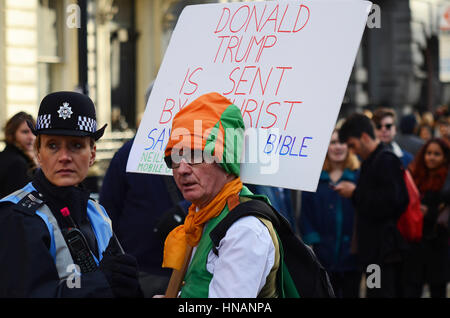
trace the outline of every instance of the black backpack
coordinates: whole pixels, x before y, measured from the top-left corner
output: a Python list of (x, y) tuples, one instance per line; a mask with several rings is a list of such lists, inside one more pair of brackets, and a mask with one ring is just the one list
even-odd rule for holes
[(253, 199), (240, 203), (209, 233), (216, 252), (222, 238), (224, 237), (229, 227), (238, 219), (245, 216), (253, 216), (267, 219), (271, 222), (277, 234), (280, 245), (280, 268), (277, 275), (279, 297), (286, 298), (335, 298), (334, 292), (327, 273), (318, 260), (311, 248), (306, 245), (299, 237), (294, 234), (288, 221), (281, 215), (270, 205), (263, 201), (258, 199)]

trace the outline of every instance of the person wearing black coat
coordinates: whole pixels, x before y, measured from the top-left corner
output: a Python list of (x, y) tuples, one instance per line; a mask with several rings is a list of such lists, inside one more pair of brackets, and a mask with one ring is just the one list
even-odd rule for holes
[(36, 165), (30, 153), (31, 153), (35, 137), (26, 123), (26, 121), (34, 122), (33, 117), (25, 112), (19, 112), (8, 120), (5, 126), (5, 136), (6, 146), (0, 154), (0, 198), (5, 196), (22, 187), (30, 181), (31, 181)]
[(339, 139), (347, 144), (363, 161), (361, 167), (359, 180), (355, 187), (350, 184), (341, 183), (336, 187), (336, 191), (352, 199), (356, 212), (356, 236), (358, 261), (365, 273), (372, 264), (379, 266), (380, 270), (380, 284), (373, 286), (367, 286), (366, 297), (402, 297), (402, 270), (404, 254), (408, 247), (407, 243), (401, 235), (396, 226), (397, 221), (406, 208), (409, 202), (409, 197), (403, 177), (402, 165), (400, 159), (383, 145), (375, 136), (373, 124), (367, 116), (360, 114), (354, 114), (347, 119), (339, 131)]

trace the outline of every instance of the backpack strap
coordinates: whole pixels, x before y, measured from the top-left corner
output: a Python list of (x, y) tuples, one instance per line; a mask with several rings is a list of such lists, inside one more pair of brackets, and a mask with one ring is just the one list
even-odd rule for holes
[(263, 218), (268, 220), (273, 223), (274, 229), (278, 227), (280, 222), (279, 219), (280, 216), (275, 212), (274, 212), (272, 207), (266, 203), (262, 201), (257, 199), (253, 199), (239, 204), (226, 215), (224, 219), (210, 232), (210, 237), (213, 243), (213, 252), (218, 256), (218, 247), (220, 242), (225, 235), (230, 226), (237, 220), (245, 216), (253, 216)]
[(252, 199), (243, 202), (233, 209), (228, 214), (210, 233), (210, 237), (213, 243), (213, 251), (218, 255), (217, 249), (221, 240), (225, 235), (229, 227), (237, 220), (242, 217), (249, 215), (269, 220), (272, 224), (279, 238), (280, 244), (280, 275), (279, 283), (280, 297), (290, 297), (295, 298), (300, 297), (328, 297), (335, 298), (334, 293), (328, 275), (323, 267), (318, 260), (311, 248), (304, 244), (302, 240), (293, 232), (287, 219), (276, 211), (270, 204), (258, 199)]
[(255, 216), (267, 229), (271, 238), (275, 251), (274, 263), (267, 277), (264, 285), (257, 296), (258, 298), (279, 297), (279, 286), (277, 278), (280, 278), (279, 271), (281, 267), (283, 255), (283, 251), (275, 228), (275, 223), (278, 227), (279, 221), (275, 211), (274, 212), (270, 205), (261, 200), (242, 197), (239, 201), (239, 197), (228, 203), (230, 211), (215, 227), (210, 233), (210, 237), (213, 244), (212, 250), (218, 257), (219, 255), (218, 246), (223, 237), (225, 236), (227, 231), (234, 222), (245, 216)]

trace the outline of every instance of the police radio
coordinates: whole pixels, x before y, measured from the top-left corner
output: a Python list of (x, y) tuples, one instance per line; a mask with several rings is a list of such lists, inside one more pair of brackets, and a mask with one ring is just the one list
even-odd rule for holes
[(86, 239), (81, 231), (77, 228), (75, 223), (71, 217), (69, 209), (66, 207), (60, 210), (61, 213), (71, 226), (67, 229), (63, 229), (62, 232), (72, 257), (75, 263), (80, 267), (81, 273), (86, 273), (95, 271), (97, 269), (97, 265), (92, 254)]

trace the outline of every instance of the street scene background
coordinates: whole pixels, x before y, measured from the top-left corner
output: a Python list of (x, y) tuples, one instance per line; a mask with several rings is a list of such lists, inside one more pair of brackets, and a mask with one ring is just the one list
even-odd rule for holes
[[(89, 95), (96, 105), (97, 120), (100, 125), (108, 124), (105, 136), (97, 143), (97, 163), (91, 168), (87, 184), (94, 198), (98, 198), (106, 171), (113, 156), (124, 143), (134, 137), (147, 102), (151, 86), (156, 77), (177, 20), (184, 7), (188, 5), (234, 1), (166, 0), (0, 0), (0, 125), (2, 129), (10, 117), (22, 110), (36, 117), (41, 99), (50, 92), (62, 90), (74, 90)], [(394, 108), (398, 118), (408, 114), (415, 114), (424, 122), (441, 114), (450, 115), (450, 0), (375, 0), (355, 62), (339, 114), (339, 120), (356, 111), (370, 114), (379, 106)], [(295, 220), (300, 219), (301, 201), (301, 191), (289, 191)], [(365, 275), (362, 275), (360, 296), (365, 297)], [(438, 126), (431, 126), (431, 133), (439, 135)], [(3, 135), (0, 135), (0, 151), (4, 148)], [(430, 297), (426, 287), (422, 297)], [(450, 297), (450, 285), (448, 285), (446, 297)]]

